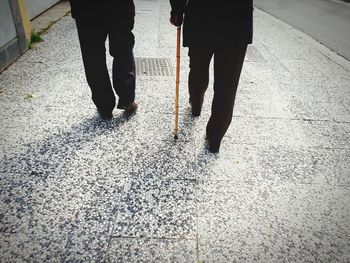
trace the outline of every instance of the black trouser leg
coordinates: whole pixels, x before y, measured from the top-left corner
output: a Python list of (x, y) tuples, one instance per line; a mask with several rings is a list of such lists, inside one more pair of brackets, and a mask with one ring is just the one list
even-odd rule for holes
[(224, 48), (216, 49), (214, 53), (214, 96), (212, 104), (212, 109), (211, 116), (207, 125), (207, 137), (209, 141), (219, 145), (231, 122), (236, 93), (245, 56), (247, 45), (239, 47), (231, 48)]
[(133, 53), (134, 41), (134, 36), (131, 30), (133, 26), (123, 25), (124, 28), (116, 27), (111, 29), (109, 37), (110, 50), (110, 54), (114, 57), (113, 64), (113, 83), (114, 89), (119, 97), (117, 108), (124, 109), (129, 106), (135, 99), (136, 76), (135, 67), (135, 62)]
[(197, 112), (199, 116), (201, 110), (204, 98), (205, 93), (207, 89), (209, 81), (209, 67), (212, 56), (214, 52), (212, 48), (194, 47), (190, 47), (189, 50), (190, 63), (189, 82), (188, 84), (189, 88), (190, 103), (192, 104), (192, 112)]
[(111, 84), (106, 63), (106, 56), (105, 43), (108, 32), (107, 28), (103, 25), (99, 25), (95, 23), (90, 23), (86, 21), (77, 21), (77, 25), (78, 33), (82, 55), (85, 70), (86, 78), (92, 92), (92, 99), (97, 108), (106, 111), (112, 111), (115, 105), (115, 96)]

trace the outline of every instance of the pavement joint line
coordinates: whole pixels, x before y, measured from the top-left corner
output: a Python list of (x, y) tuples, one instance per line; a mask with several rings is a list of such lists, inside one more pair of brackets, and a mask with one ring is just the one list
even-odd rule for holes
[(134, 240), (141, 239), (146, 240), (144, 239), (151, 240), (176, 240), (174, 241), (190, 240), (194, 241), (197, 239), (193, 238), (189, 238), (185, 237), (184, 238), (180, 237), (179, 238), (173, 237), (155, 237), (139, 236), (117, 236), (113, 235), (112, 238), (113, 239), (122, 239), (129, 240), (127, 239)]
[(277, 144), (268, 144), (264, 143), (264, 144), (259, 143), (251, 144), (253, 143), (238, 142), (234, 140), (229, 143), (232, 145), (239, 145), (252, 146), (258, 148), (267, 148), (271, 147), (278, 148), (299, 149), (307, 150), (310, 149), (314, 149), (333, 150), (350, 150), (350, 146), (346, 148), (347, 147), (329, 147), (311, 146), (299, 146), (301, 145), (290, 147), (292, 146), (287, 145)]
[(234, 114), (233, 117), (239, 118), (243, 118), (258, 119), (262, 119), (277, 120), (283, 120), (287, 118), (282, 117), (273, 117), (261, 116), (257, 116), (237, 115)]
[(106, 260), (107, 255), (110, 248), (113, 235), (119, 215), (119, 209), (122, 202), (122, 200), (125, 194), (127, 194), (127, 189), (130, 189), (131, 184), (131, 180), (127, 180), (123, 188), (123, 190), (119, 197), (118, 201), (115, 205), (116, 213), (113, 218), (115, 219), (113, 220), (112, 221), (111, 226), (111, 230), (109, 234), (108, 233), (108, 237), (109, 235), (107, 243), (105, 255), (104, 253), (103, 257), (102, 262), (105, 262)]
[(344, 121), (338, 121), (334, 119), (334, 121), (333, 119), (334, 123), (343, 124), (350, 124), (350, 122)]
[(289, 119), (285, 119), (288, 120), (296, 121), (307, 122), (326, 122), (332, 123), (336, 122), (333, 120), (317, 119), (301, 118), (291, 118)]
[[(257, 119), (262, 120), (260, 119), (267, 120), (279, 120), (294, 121), (298, 121), (313, 122), (311, 121), (320, 122), (336, 122), (333, 120), (329, 120), (315, 119), (301, 118), (297, 118), (279, 117), (275, 117), (257, 116), (247, 116), (237, 115), (233, 115), (233, 118), (242, 119)], [(349, 122), (344, 122), (347, 123)]]
[[(199, 205), (197, 201), (195, 203), (195, 222), (196, 220), (195, 232), (196, 252), (196, 256), (197, 262), (200, 262), (200, 245), (199, 236), (200, 238), (199, 229)], [(196, 179), (196, 183), (194, 191), (195, 191), (195, 200), (199, 200), (198, 197), (198, 191), (201, 180), (197, 178), (199, 178), (198, 169), (198, 159), (196, 151), (196, 149), (195, 148), (193, 152), (195, 160), (194, 169), (194, 174)]]
[(194, 183), (197, 183), (198, 181), (198, 179), (194, 178), (163, 178), (165, 179), (159, 178), (153, 178), (135, 177), (131, 177), (131, 182), (147, 181), (152, 182), (159, 182), (176, 181), (190, 181)]

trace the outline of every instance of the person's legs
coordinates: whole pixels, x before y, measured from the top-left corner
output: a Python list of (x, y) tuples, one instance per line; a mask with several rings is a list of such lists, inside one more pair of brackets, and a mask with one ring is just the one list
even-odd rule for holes
[(107, 68), (106, 62), (105, 43), (107, 35), (107, 29), (103, 24), (98, 24), (87, 21), (81, 21), (77, 20), (77, 25), (78, 33), (82, 55), (85, 70), (86, 78), (92, 92), (92, 99), (100, 113), (110, 115), (115, 105), (115, 98)]
[(236, 93), (247, 47), (245, 44), (244, 46), (232, 48), (222, 48), (215, 50), (214, 55), (214, 96), (212, 104), (212, 109), (211, 116), (207, 125), (207, 137), (209, 144), (209, 150), (216, 152), (219, 150), (221, 141), (231, 122)]
[(192, 107), (192, 116), (198, 116), (200, 115), (203, 102), (204, 98), (205, 91), (207, 90), (209, 79), (209, 66), (213, 53), (213, 49), (205, 47), (189, 47), (190, 66), (189, 79), (189, 89), (190, 103)]
[[(134, 36), (132, 32), (134, 20), (133, 17), (118, 23), (120, 25), (113, 25), (110, 30), (109, 35), (110, 54), (114, 57), (113, 64), (113, 83), (114, 89), (119, 97), (117, 108), (122, 109), (128, 109), (133, 103), (135, 99), (136, 78), (135, 63), (133, 52), (134, 42), (135, 44)], [(130, 21), (127, 24), (126, 21)]]

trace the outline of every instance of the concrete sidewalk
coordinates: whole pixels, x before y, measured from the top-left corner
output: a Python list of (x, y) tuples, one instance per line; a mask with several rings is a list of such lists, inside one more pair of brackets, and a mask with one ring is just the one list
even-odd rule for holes
[(170, 7), (167, 0), (144, 1), (136, 0), (135, 53), (138, 62), (137, 96), (140, 106), (136, 115), (128, 117), (116, 109), (112, 122), (101, 121), (97, 116), (85, 78), (74, 20), (65, 16), (44, 36), (45, 41), (27, 53), (0, 75), (1, 139), (0, 222), (0, 262), (284, 262), (350, 262), (350, 64), (291, 27), (259, 10), (255, 10), (255, 40), (246, 57), (232, 123), (222, 143), (220, 155), (209, 154), (204, 147), (205, 126), (210, 113), (212, 88), (208, 89), (202, 117), (192, 118), (189, 111), (186, 81), (188, 70), (187, 49), (182, 49), (180, 136), (176, 144), (173, 139), (175, 82), (174, 78), (176, 31), (168, 22)]

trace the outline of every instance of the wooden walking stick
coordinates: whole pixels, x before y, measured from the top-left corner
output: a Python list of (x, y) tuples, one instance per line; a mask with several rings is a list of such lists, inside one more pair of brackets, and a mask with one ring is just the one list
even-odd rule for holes
[(177, 41), (176, 60), (176, 87), (175, 106), (175, 126), (174, 137), (176, 141), (178, 139), (179, 127), (179, 123), (178, 125), (179, 119), (179, 92), (180, 72), (180, 50), (181, 30), (181, 26), (178, 26), (177, 29)]

